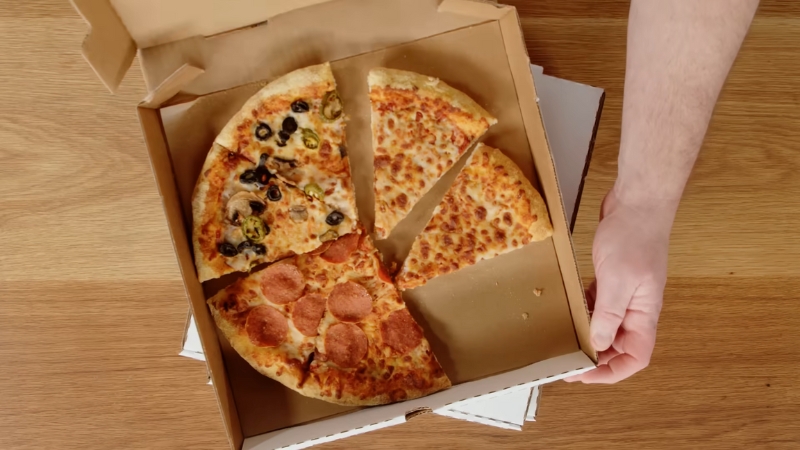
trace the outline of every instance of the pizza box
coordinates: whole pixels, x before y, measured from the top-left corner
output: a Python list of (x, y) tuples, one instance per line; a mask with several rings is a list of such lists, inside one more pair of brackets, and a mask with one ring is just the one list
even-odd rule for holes
[[(544, 74), (542, 66), (530, 65), (537, 88), (538, 102), (555, 163), (559, 186), (562, 191), (566, 217), (570, 218), (572, 231), (580, 200), (585, 176), (589, 166), (594, 140), (602, 109), (604, 97), (603, 89), (577, 83)], [(525, 421), (534, 421), (541, 393), (539, 385), (530, 389), (520, 390), (507, 389), (505, 394), (490, 398), (480, 396), (438, 409), (433, 413), (454, 418), (506, 429), (521, 430)], [(205, 361), (199, 335), (190, 310), (188, 314), (180, 356)]]
[[(72, 0), (91, 28), (83, 44), (82, 53), (105, 85), (113, 92), (137, 55), (149, 94), (136, 108), (183, 279), (232, 448), (298, 448), (402, 422), (418, 413), (436, 410), (479, 395), (494, 396), (508, 388), (524, 389), (594, 368), (597, 357), (589, 342), (589, 317), (551, 154), (543, 126), (518, 17), (513, 7), (471, 0), (275, 0), (266, 2), (247, 0)], [(388, 66), (437, 76), (470, 95), (500, 120), (482, 140), (504, 151), (539, 188), (549, 207), (555, 232), (552, 238), (438, 279), (403, 296), (453, 383), (452, 388), (424, 398), (372, 408), (348, 408), (306, 398), (256, 373), (219, 336), (204, 300), (232, 278), (201, 284), (197, 278), (190, 249), (190, 195), (210, 143), (230, 116), (265, 82), (293, 69), (330, 60), (349, 116), (348, 144), (361, 218), (369, 230), (372, 221), (371, 166), (372, 155), (365, 73), (374, 66)], [(388, 262), (400, 260), (465, 161), (464, 157), (417, 206), (391, 237), (377, 244)]]

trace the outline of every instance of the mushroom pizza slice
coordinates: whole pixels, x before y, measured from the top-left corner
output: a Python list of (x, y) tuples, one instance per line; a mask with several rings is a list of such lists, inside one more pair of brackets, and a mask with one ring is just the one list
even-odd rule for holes
[(231, 272), (248, 271), (256, 264), (314, 250), (323, 243), (353, 230), (357, 221), (354, 193), (344, 143), (344, 114), (329, 63), (294, 71), (268, 84), (248, 100), (217, 137), (198, 179), (193, 198), (193, 241), (199, 280), (206, 281)]
[(234, 272), (248, 271), (258, 264), (312, 251), (325, 243), (354, 230), (357, 223), (340, 211), (298, 188), (281, 181), (265, 167), (269, 155), (264, 154), (255, 161), (245, 154), (234, 152), (215, 144), (210, 152), (195, 190), (193, 201), (193, 243), (198, 276), (201, 282)]

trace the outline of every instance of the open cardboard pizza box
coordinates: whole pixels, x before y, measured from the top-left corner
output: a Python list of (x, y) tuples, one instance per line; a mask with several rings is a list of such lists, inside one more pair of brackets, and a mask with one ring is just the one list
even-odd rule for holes
[[(594, 141), (602, 110), (604, 98), (604, 89), (573, 82), (545, 74), (541, 66), (531, 65), (531, 71), (535, 81), (540, 110), (553, 157), (566, 214), (571, 223), (570, 232), (574, 226), (583, 189), (584, 180), (589, 167)], [(536, 385), (532, 388), (522, 389), (508, 388), (492, 396), (482, 395), (451, 404), (432, 411), (436, 414), (489, 426), (520, 431), (526, 422), (535, 421), (541, 395), (541, 385)], [(205, 361), (199, 334), (190, 308), (179, 354), (188, 358)]]
[[(301, 447), (405, 421), (408, 417), (477, 396), (492, 396), (508, 388), (524, 389), (589, 369), (595, 366), (596, 354), (589, 344), (589, 319), (550, 149), (546, 138), (515, 8), (470, 0), (274, 0), (267, 2), (248, 0), (72, 0), (92, 29), (83, 44), (83, 54), (109, 89), (115, 90), (137, 53), (150, 94), (138, 107), (138, 114), (178, 260), (232, 448)], [(191, 192), (207, 151), (223, 125), (262, 84), (294, 69), (330, 60), (348, 116), (348, 147), (361, 219), (370, 230), (373, 215), (371, 181), (372, 155), (366, 80), (368, 69), (377, 66), (400, 68), (438, 77), (473, 97), (499, 120), (482, 141), (504, 151), (538, 187), (548, 204), (555, 232), (552, 238), (433, 281), (426, 286), (406, 292), (403, 296), (453, 383), (453, 388), (420, 399), (372, 408), (348, 408), (306, 398), (258, 374), (220, 338), (204, 300), (232, 278), (202, 285), (197, 279), (190, 246)], [(385, 241), (377, 242), (387, 262), (400, 261), (467, 158), (462, 158)]]

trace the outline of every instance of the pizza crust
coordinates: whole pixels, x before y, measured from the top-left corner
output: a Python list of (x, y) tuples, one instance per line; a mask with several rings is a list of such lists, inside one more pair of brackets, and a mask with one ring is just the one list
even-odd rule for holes
[(327, 90), (332, 90), (335, 85), (335, 81), (329, 63), (322, 64), (299, 69), (289, 73), (271, 82), (255, 94), (245, 103), (237, 114), (231, 118), (215, 140), (217, 144), (229, 149), (235, 150), (237, 145), (236, 132), (239, 125), (252, 116), (252, 110), (257, 108), (267, 99), (276, 95), (287, 96), (299, 96), (300, 92), (309, 87), (320, 84), (325, 85)]
[(228, 150), (214, 143), (208, 154), (195, 187), (192, 198), (193, 223), (192, 228), (192, 236), (195, 264), (197, 268), (199, 281), (202, 282), (219, 277), (234, 270), (227, 265), (218, 258), (213, 262), (207, 258), (201, 247), (199, 240), (201, 228), (204, 224), (203, 220), (209, 209), (213, 210), (221, 208), (219, 202), (213, 201), (209, 204), (208, 194), (210, 186), (209, 179), (204, 174), (212, 170), (217, 163), (222, 152), (227, 152)]
[(467, 95), (436, 78), (402, 70), (385, 68), (374, 68), (369, 72), (368, 81), (370, 88), (379, 87), (379, 88), (388, 87), (398, 89), (417, 90), (418, 94), (425, 97), (439, 98), (464, 111), (476, 116), (474, 120), (486, 119), (490, 126), (497, 123), (497, 119)]

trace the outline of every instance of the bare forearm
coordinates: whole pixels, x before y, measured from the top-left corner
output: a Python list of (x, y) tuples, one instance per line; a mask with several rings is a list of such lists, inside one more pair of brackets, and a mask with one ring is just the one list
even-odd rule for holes
[(698, 154), (717, 98), (758, 5), (758, 0), (632, 0), (629, 19), (627, 61), (618, 181), (614, 187), (620, 199), (633, 205), (658, 205), (667, 215), (673, 215)]

